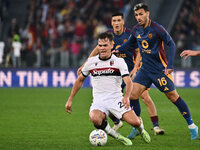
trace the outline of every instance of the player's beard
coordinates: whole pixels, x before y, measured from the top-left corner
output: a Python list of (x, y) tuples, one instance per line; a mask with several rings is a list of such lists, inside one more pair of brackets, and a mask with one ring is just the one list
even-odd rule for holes
[(138, 24), (144, 28), (146, 25), (148, 20), (147, 19), (146, 17), (143, 22), (142, 20), (140, 24), (138, 20)]

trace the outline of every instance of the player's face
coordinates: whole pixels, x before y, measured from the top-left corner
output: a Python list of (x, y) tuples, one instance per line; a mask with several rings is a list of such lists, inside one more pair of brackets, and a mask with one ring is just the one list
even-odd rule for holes
[(148, 25), (149, 17), (149, 11), (144, 12), (146, 11), (143, 9), (138, 9), (140, 10), (136, 10), (135, 13), (135, 17), (137, 21), (140, 26), (146, 27), (147, 23)]
[(112, 41), (111, 43), (108, 38), (104, 38), (106, 39), (100, 39), (98, 40), (98, 44), (99, 50), (100, 58), (105, 59), (109, 58), (111, 55), (111, 50), (113, 47)]
[(115, 32), (123, 32), (124, 21), (122, 17), (123, 16), (116, 16), (112, 17), (111, 23), (114, 31)]

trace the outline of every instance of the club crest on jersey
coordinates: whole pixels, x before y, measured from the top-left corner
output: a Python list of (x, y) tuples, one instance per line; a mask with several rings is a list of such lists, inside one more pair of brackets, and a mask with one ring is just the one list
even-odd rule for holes
[(123, 42), (124, 43), (128, 40), (126, 39), (124, 39)]
[(153, 33), (149, 33), (148, 36), (149, 39), (151, 39), (153, 35), (151, 34)]
[(110, 66), (113, 66), (114, 65), (114, 61), (110, 61)]

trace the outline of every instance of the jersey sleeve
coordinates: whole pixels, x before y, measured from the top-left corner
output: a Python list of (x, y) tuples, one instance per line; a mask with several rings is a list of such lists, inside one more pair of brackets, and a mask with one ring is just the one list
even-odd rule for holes
[(131, 34), (126, 42), (125, 42), (121, 45), (122, 46), (117, 49), (119, 52), (128, 53), (126, 52), (131, 52), (132, 54), (133, 49), (136, 49), (137, 47), (137, 39), (133, 36), (135, 35)]
[(159, 28), (157, 28), (158, 33), (163, 41), (164, 41), (165, 44), (167, 44), (169, 51), (168, 59), (168, 63), (167, 68), (169, 69), (173, 69), (173, 64), (176, 50), (176, 46), (173, 40), (169, 34), (164, 28), (164, 27), (160, 25)]
[(119, 62), (118, 66), (119, 64), (119, 69), (122, 77), (130, 75), (129, 74), (128, 67), (123, 58), (119, 58)]
[(85, 64), (81, 71), (82, 75), (85, 77), (86, 77), (90, 74), (89, 67), (89, 59)]

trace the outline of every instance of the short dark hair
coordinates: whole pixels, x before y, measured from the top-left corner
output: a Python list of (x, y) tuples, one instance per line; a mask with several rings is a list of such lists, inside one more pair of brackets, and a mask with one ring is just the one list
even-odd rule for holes
[(116, 12), (112, 14), (112, 17), (119, 16), (121, 16), (123, 19), (123, 13), (119, 12)]
[(135, 5), (133, 10), (136, 11), (140, 9), (144, 9), (146, 11), (144, 12), (149, 11), (148, 5), (143, 3), (140, 3)]
[(106, 32), (102, 32), (104, 33), (100, 33), (98, 37), (98, 39), (104, 39), (108, 38), (111, 43), (113, 39), (113, 37), (112, 33)]

